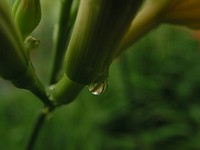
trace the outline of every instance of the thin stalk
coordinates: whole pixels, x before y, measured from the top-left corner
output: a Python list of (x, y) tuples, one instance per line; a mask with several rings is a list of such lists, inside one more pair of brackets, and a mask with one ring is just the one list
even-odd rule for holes
[(37, 140), (39, 136), (40, 131), (41, 133), (42, 127), (43, 127), (45, 122), (48, 118), (50, 114), (54, 111), (55, 107), (50, 108), (48, 107), (44, 107), (44, 109), (43, 109), (38, 117), (38, 118), (31, 134), (26, 150), (33, 150), (35, 147)]
[(35, 95), (36, 95), (43, 104), (51, 108), (52, 107), (54, 107), (53, 104), (49, 99), (49, 98), (46, 93), (44, 86), (39, 82), (38, 82), (36, 87), (33, 87), (29, 90)]
[[(50, 82), (50, 84), (54, 84), (59, 78), (62, 73), (62, 70), (64, 58), (66, 52), (66, 48), (68, 44), (69, 39), (72, 27), (75, 20), (78, 7), (79, 6), (74, 6), (72, 5), (77, 5), (79, 4), (79, 0), (74, 0), (76, 1), (70, 0), (63, 0), (61, 4), (60, 16), (58, 26), (56, 41), (54, 49), (54, 56), (52, 72)], [(71, 7), (75, 7), (74, 9), (76, 10), (72, 11), (73, 8)]]
[[(33, 150), (35, 146), (40, 133), (45, 122), (49, 117), (50, 114), (54, 111), (56, 107), (61, 105), (68, 104), (73, 101), (76, 97), (82, 90), (84, 86), (76, 83), (68, 79), (67, 76), (64, 75), (59, 82), (56, 83), (56, 84), (49, 87), (50, 88), (48, 92), (49, 96), (48, 100), (49, 99), (51, 99), (55, 101), (50, 101), (51, 103), (45, 106), (38, 117), (38, 118), (31, 134), (26, 150)], [(46, 98), (42, 98), (43, 96), (48, 97), (44, 95), (41, 95), (41, 99), (45, 100), (44, 99)], [(35, 94), (38, 95), (38, 93)], [(54, 106), (53, 104), (54, 102)]]
[(76, 99), (76, 98), (80, 93), (84, 87), (86, 85), (82, 85), (72, 81), (65, 75), (63, 75), (63, 77), (55, 84), (50, 86), (49, 88), (49, 92), (48, 94), (50, 99), (51, 99), (55, 106), (65, 105), (70, 103)]

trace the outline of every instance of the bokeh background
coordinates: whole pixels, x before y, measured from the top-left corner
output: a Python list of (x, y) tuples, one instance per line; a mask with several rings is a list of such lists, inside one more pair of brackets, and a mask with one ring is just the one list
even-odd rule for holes
[[(200, 46), (198, 31), (191, 31), (184, 28), (176, 27), (168, 25), (163, 25), (154, 30), (135, 44), (126, 52), (113, 63), (110, 73), (108, 90), (100, 96), (94, 96), (85, 88), (75, 101), (67, 106), (63, 106), (56, 110), (49, 121), (45, 125), (37, 141), (36, 150), (137, 150), (200, 150)], [(42, 104), (38, 101), (36, 97), (27, 91), (18, 89), (14, 87), (7, 81), (0, 79), (0, 150), (21, 150), (25, 148), (35, 121), (42, 108)], [(58, 19), (59, 5), (59, 1), (42, 0), (43, 19), (36, 31), (32, 34), (42, 42), (39, 49), (31, 53), (34, 65), (39, 77), (46, 86), (51, 72), (53, 39), (52, 41), (53, 29)], [(13, 1), (8, 0), (12, 6)]]

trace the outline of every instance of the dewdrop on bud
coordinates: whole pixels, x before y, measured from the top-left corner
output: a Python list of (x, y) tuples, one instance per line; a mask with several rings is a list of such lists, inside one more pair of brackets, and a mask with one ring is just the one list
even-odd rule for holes
[(108, 84), (107, 80), (104, 80), (96, 83), (92, 83), (88, 85), (88, 88), (89, 92), (90, 92), (94, 95), (100, 95), (106, 91), (108, 86)]

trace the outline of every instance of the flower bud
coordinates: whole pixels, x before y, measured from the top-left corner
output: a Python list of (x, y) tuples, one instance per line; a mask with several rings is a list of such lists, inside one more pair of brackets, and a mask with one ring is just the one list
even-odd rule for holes
[(163, 18), (163, 14), (165, 14), (169, 8), (170, 7), (171, 7), (176, 0), (145, 0), (142, 6), (139, 10), (134, 18), (128, 31), (125, 35), (121, 41), (120, 45), (118, 48), (117, 56), (119, 55), (125, 50), (131, 46), (129, 45), (131, 45), (137, 41), (143, 36), (154, 28), (158, 26)]
[(4, 78), (5, 79), (10, 80), (16, 87), (26, 89), (31, 91), (32, 92), (42, 100), (46, 105), (50, 106), (51, 104), (47, 97), (43, 86), (40, 82), (29, 59), (28, 54), (25, 52), (22, 40), (22, 38), (19, 32), (12, 19), (11, 13), (9, 9), (5, 0), (1, 0), (0, 3), (0, 56), (0, 76)]
[(121, 42), (120, 46), (118, 49), (118, 54), (116, 55), (119, 55), (142, 37), (144, 36), (150, 31), (158, 26), (163, 23), (167, 23), (172, 24), (186, 26), (193, 29), (200, 29), (200, 1), (198, 0), (145, 0), (144, 4), (138, 12), (136, 16), (133, 20), (131, 25), (128, 31)]
[(193, 29), (200, 29), (200, 1), (198, 0), (176, 0), (174, 3), (173, 7), (165, 14), (163, 18), (164, 18), (163, 21), (167, 23), (182, 25), (186, 26)]
[(25, 37), (31, 33), (38, 25), (41, 19), (41, 11), (40, 0), (16, 0), (14, 5), (13, 8), (13, 14), (16, 22), (23, 36)]
[(24, 49), (22, 39), (12, 19), (9, 9), (4, 0), (1, 0), (0, 3), (0, 39), (2, 44), (0, 46), (0, 76), (1, 76), (6, 79), (11, 79), (15, 78), (19, 76), (26, 71), (26, 70), (28, 63), (28, 59), (24, 51)]
[(107, 78), (110, 64), (114, 58), (116, 51), (115, 51), (122, 37), (129, 27), (132, 20), (142, 0), (81, 0), (77, 16), (68, 49), (66, 54), (65, 61), (65, 70), (68, 77), (73, 81), (83, 84), (88, 84), (94, 82), (98, 82)]

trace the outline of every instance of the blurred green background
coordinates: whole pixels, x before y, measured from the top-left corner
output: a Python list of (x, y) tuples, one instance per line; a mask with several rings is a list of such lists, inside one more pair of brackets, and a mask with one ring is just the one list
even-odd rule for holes
[[(200, 44), (191, 33), (184, 29), (167, 25), (163, 25), (149, 34), (138, 42), (123, 55), (114, 62), (111, 68), (109, 82), (109, 87), (106, 93), (99, 96), (93, 96), (85, 88), (75, 101), (69, 105), (61, 107), (55, 111), (51, 119), (45, 125), (40, 135), (35, 150), (137, 150), (200, 150), (200, 48)], [(31, 132), (34, 123), (42, 107), (37, 98), (27, 91), (17, 89), (8, 82), (1, 79), (0, 82), (0, 150), (21, 150), (25, 148)], [(32, 53), (33, 63), (39, 76), (44, 83), (47, 84), (51, 68), (52, 53), (52, 41), (53, 29), (58, 17), (59, 5), (59, 1), (54, 1), (42, 0), (43, 18), (34, 35), (41, 40), (40, 48)]]

